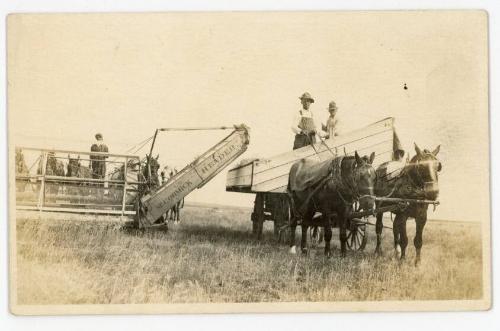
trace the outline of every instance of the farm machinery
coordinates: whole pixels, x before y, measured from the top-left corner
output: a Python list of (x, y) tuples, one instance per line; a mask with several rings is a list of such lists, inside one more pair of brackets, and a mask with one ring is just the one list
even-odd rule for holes
[[(195, 189), (201, 188), (245, 151), (249, 143), (248, 128), (244, 124), (231, 127), (205, 128), (157, 129), (153, 137), (149, 153), (145, 160), (136, 155), (21, 147), (16, 147), (15, 168), (16, 210), (33, 210), (43, 212), (66, 212), (84, 214), (100, 214), (133, 217), (135, 225), (141, 228), (151, 227), (165, 213)], [(160, 185), (154, 185), (152, 181), (152, 153), (157, 135), (161, 132), (179, 130), (215, 130), (233, 130), (230, 134)], [(89, 171), (90, 156), (99, 156), (109, 170), (103, 178), (95, 178)], [(76, 168), (70, 175), (65, 170), (72, 161)]]

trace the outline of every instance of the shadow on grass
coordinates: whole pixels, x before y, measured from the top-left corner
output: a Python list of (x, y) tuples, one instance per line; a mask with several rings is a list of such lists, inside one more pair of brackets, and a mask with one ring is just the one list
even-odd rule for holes
[(185, 238), (190, 240), (205, 241), (213, 243), (261, 245), (279, 245), (272, 237), (264, 235), (261, 240), (257, 240), (253, 234), (249, 230), (243, 229), (234, 229), (217, 225), (203, 225), (192, 224), (188, 225), (185, 225), (177, 231), (177, 240)]

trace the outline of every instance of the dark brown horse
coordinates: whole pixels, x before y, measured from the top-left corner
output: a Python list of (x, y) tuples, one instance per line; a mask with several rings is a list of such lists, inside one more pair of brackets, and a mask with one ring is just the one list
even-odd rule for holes
[[(438, 173), (442, 168), (441, 162), (436, 157), (440, 149), (439, 145), (432, 153), (428, 150), (422, 150), (415, 144), (416, 155), (404, 167), (399, 175), (391, 179), (387, 178), (386, 168), (387, 163), (381, 164), (377, 169), (377, 179), (375, 187), (375, 192), (377, 196), (408, 199), (419, 199), (436, 200), (439, 192), (438, 181)], [(420, 263), (421, 250), (423, 242), (423, 230), (427, 220), (427, 216), (428, 204), (422, 204), (410, 203), (408, 207), (395, 211), (395, 217), (393, 225), (394, 245), (396, 252), (400, 249), (401, 253), (400, 259), (404, 259), (408, 240), (406, 229), (406, 222), (409, 217), (415, 218), (416, 223), (416, 234), (414, 240), (414, 245), (416, 249), (416, 259), (415, 264)], [(376, 227), (377, 239), (376, 253), (381, 254), (381, 237), (383, 226), (383, 213), (377, 213)], [(389, 203), (384, 202), (376, 204), (380, 207)]]
[(356, 151), (354, 156), (336, 157), (319, 163), (305, 160), (299, 161), (293, 165), (290, 171), (287, 191), (290, 198), (292, 214), (291, 219), (291, 239), (290, 244), (291, 252), (295, 254), (295, 232), (298, 221), (301, 220), (302, 233), (301, 246), (302, 253), (307, 253), (307, 228), (313, 225), (314, 215), (318, 210), (321, 214), (321, 225), (324, 229), (325, 235), (325, 253), (327, 257), (331, 256), (330, 242), (332, 237), (332, 220), (335, 216), (336, 224), (339, 228), (342, 256), (346, 255), (347, 229), (350, 221), (349, 216), (353, 209), (354, 202), (359, 202), (360, 210), (373, 210), (374, 202), (374, 186), (376, 175), (372, 165), (375, 156), (373, 152), (369, 159), (360, 158)]
[[(58, 176), (65, 177), (64, 163), (57, 159), (54, 152), (48, 152), (47, 156), (46, 163), (45, 175), (50, 176)], [(63, 188), (64, 186), (58, 183), (47, 181), (46, 184), (46, 189), (48, 193), (54, 194), (58, 194), (59, 190)], [(40, 162), (37, 171), (38, 174), (42, 174), (43, 170), (42, 166), (42, 162)]]
[(158, 154), (156, 158), (152, 157), (149, 157), (147, 154), (146, 159), (146, 164), (143, 166), (142, 175), (147, 184), (147, 190), (150, 191), (155, 189), (159, 187), (160, 185), (160, 178), (158, 174), (158, 171), (160, 167), (160, 165), (158, 161), (159, 157), (159, 155)]
[[(92, 172), (90, 168), (81, 164), (80, 157), (75, 158), (68, 155), (68, 163), (67, 168), (66, 177), (83, 178), (89, 179), (92, 178)], [(68, 186), (68, 193), (75, 195), (83, 195), (85, 196), (94, 192), (90, 187), (90, 184), (87, 182), (71, 182)]]
[[(128, 182), (137, 182), (141, 180), (142, 174), (139, 173), (140, 169), (140, 162), (134, 159), (132, 160), (128, 160), (127, 165), (127, 172), (125, 175), (125, 165), (123, 164), (119, 167), (116, 168), (110, 173), (109, 178), (113, 182), (109, 184), (109, 190), (110, 194), (115, 202), (121, 202), (123, 198), (124, 187), (122, 183), (116, 183), (113, 181), (121, 181), (125, 182), (126, 177)], [(132, 184), (128, 183), (127, 186), (127, 196), (125, 200), (125, 204), (130, 204), (134, 202), (136, 195), (135, 193), (138, 189), (138, 184)]]
[(80, 156), (76, 157), (78, 158), (72, 158), (69, 154), (68, 157), (68, 161), (66, 177), (87, 178), (92, 178), (92, 172), (90, 168), (82, 165), (80, 161)]

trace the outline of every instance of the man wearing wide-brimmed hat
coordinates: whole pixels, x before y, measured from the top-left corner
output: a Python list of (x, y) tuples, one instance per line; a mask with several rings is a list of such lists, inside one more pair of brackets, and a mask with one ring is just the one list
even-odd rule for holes
[[(108, 156), (100, 155), (90, 155), (90, 161), (91, 159), (90, 165), (92, 172), (92, 177), (98, 179), (103, 179), (106, 174), (106, 164), (105, 160)], [(91, 146), (91, 152), (97, 152), (108, 153), (108, 148), (103, 141), (103, 136), (100, 132), (95, 135), (96, 142)]]
[(326, 138), (332, 139), (334, 136), (338, 136), (338, 126), (337, 107), (335, 101), (331, 101), (327, 109), (329, 111), (330, 115), (328, 119), (327, 120), (326, 125), (322, 125), (322, 129), (326, 132)]
[(314, 100), (308, 92), (304, 92), (299, 98), (301, 100), (302, 108), (295, 116), (292, 126), (292, 130), (295, 134), (293, 149), (300, 148), (312, 144), (316, 142), (316, 128), (313, 117), (313, 114), (309, 108), (312, 103), (314, 103)]

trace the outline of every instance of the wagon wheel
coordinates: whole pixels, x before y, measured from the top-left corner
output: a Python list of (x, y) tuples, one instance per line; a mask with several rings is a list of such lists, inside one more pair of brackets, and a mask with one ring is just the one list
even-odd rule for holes
[(279, 202), (274, 210), (274, 220), (273, 224), (274, 234), (274, 238), (279, 242), (283, 243), (288, 241), (290, 225), (290, 208), (287, 196), (279, 196)]
[(362, 251), (365, 247), (367, 242), (366, 231), (366, 224), (361, 224), (354, 222), (356, 221), (351, 221), (351, 225), (349, 229), (347, 229), (347, 245), (350, 250), (357, 251)]
[(256, 236), (257, 239), (261, 239), (263, 230), (264, 214), (264, 198), (265, 198), (263, 193), (257, 193), (256, 196), (254, 204), (254, 210), (251, 216), (252, 224), (252, 232), (254, 236)]

